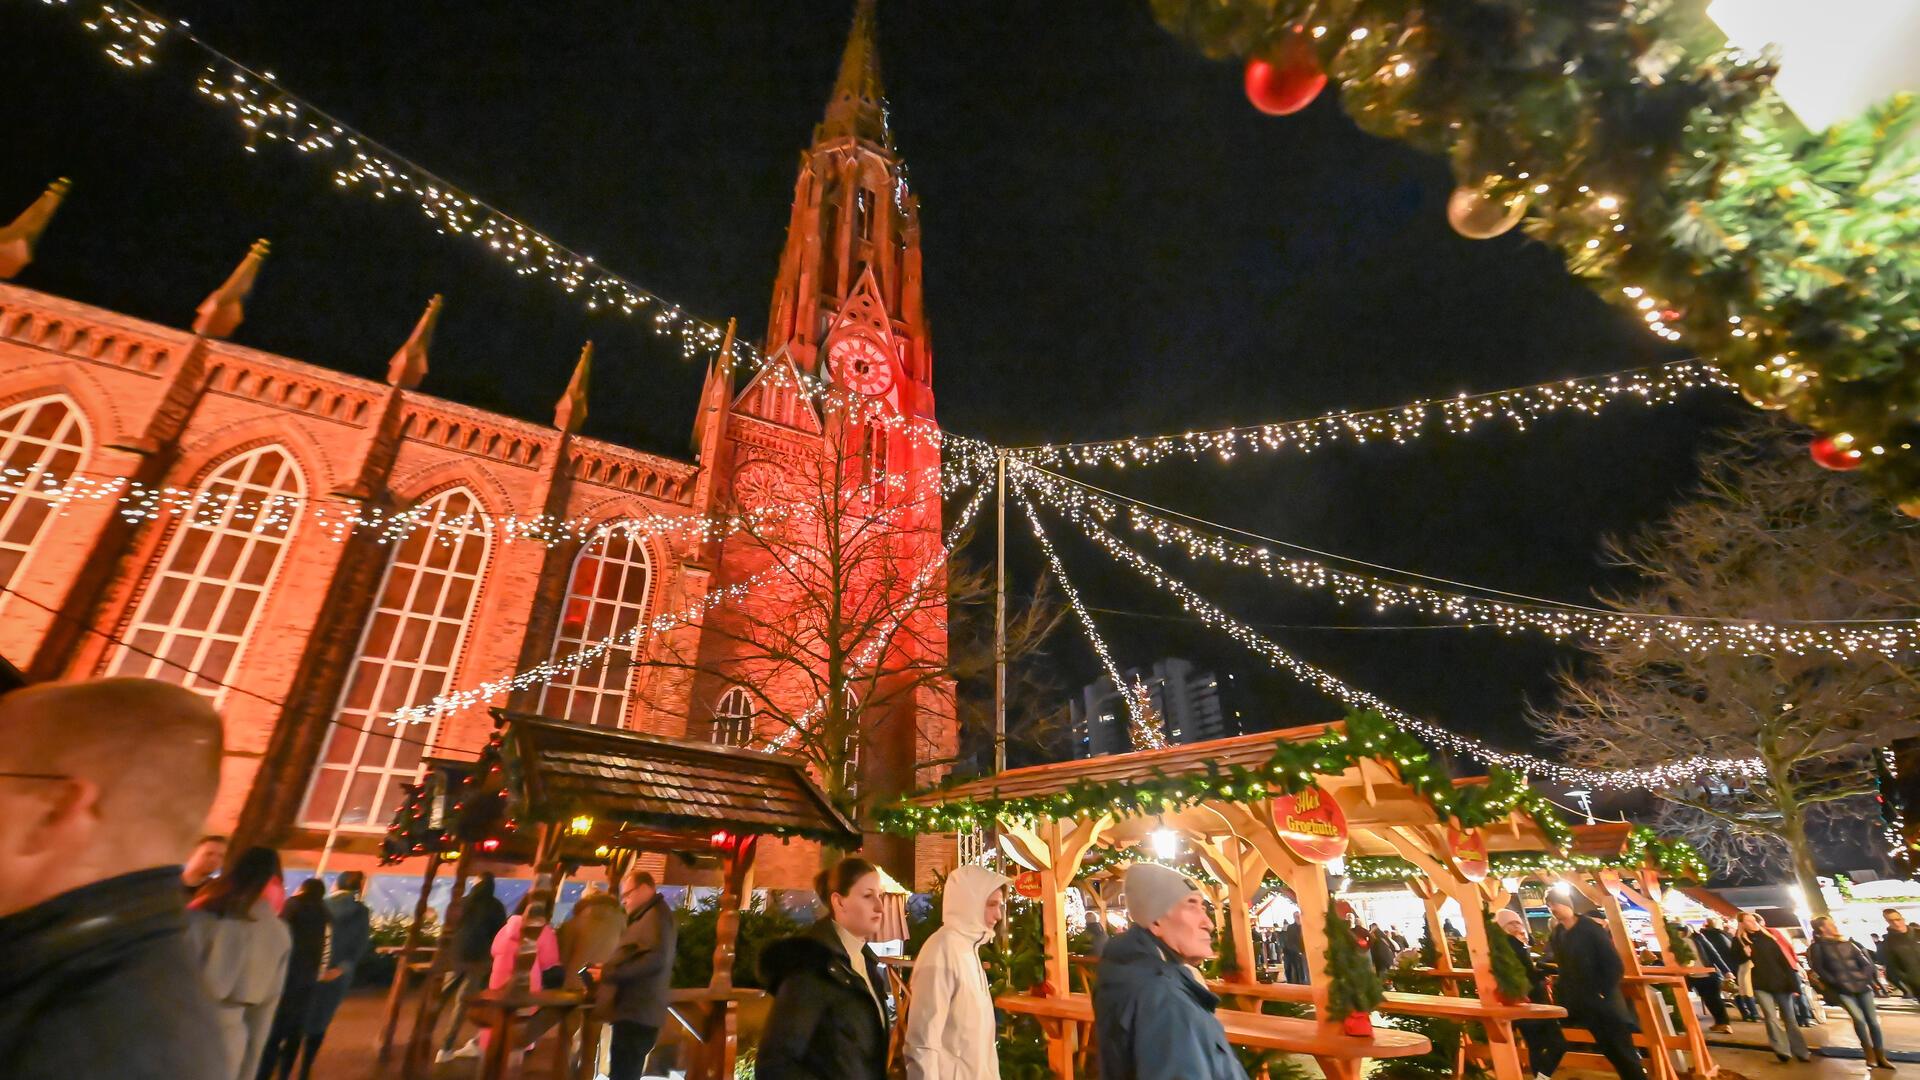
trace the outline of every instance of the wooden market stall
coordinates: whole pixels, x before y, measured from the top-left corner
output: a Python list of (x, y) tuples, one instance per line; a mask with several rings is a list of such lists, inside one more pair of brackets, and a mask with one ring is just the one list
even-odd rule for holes
[[(803, 761), (773, 754), (570, 723), (496, 710), (496, 734), (477, 764), (434, 769), (397, 816), (387, 844), (393, 856), (429, 856), (410, 944), (426, 911), (426, 890), (441, 859), (457, 858), (449, 920), (418, 991), (413, 1024), (402, 1072), (410, 1080), (428, 1075), (432, 1040), (445, 1002), (435, 977), (451, 968), (450, 945), (467, 876), (480, 861), (530, 864), (537, 878), (555, 887), (576, 867), (600, 862), (618, 874), (637, 853), (675, 853), (719, 868), (721, 888), (712, 978), (706, 988), (675, 990), (670, 1011), (698, 1047), (686, 1074), (695, 1080), (731, 1078), (737, 1049), (737, 1004), (758, 991), (735, 990), (731, 982), (740, 908), (751, 898), (754, 860), (761, 837), (800, 837), (843, 848), (858, 847), (860, 834), (811, 779)], [(512, 1010), (534, 1004), (570, 1010), (582, 1003), (554, 996), (577, 992), (555, 991), (546, 995), (494, 994), (481, 1004), (499, 1024), (511, 1023)], [(408, 964), (396, 972), (388, 1032), (403, 1003)], [(589, 1054), (568, 1065), (572, 1074), (591, 1076)]]
[[(1329, 901), (1327, 862), (1348, 855), (1393, 855), (1419, 868), (1434, 893), (1455, 898), (1468, 913), (1504, 900), (1486, 874), (1487, 850), (1536, 850), (1553, 844), (1536, 816), (1513, 808), (1539, 802), (1514, 776), (1461, 784), (1448, 780), (1417, 743), (1374, 714), (1355, 713), (1343, 724), (1310, 726), (1144, 752), (1031, 767), (915, 796), (895, 816), (898, 827), (924, 829), (992, 822), (1005, 853), (1028, 871), (1042, 905), (1048, 985), (1069, 987), (1064, 895), (1095, 845), (1124, 848), (1150, 841), (1160, 829), (1176, 834), (1224, 892), (1225, 933), (1236, 957), (1252, 957), (1251, 902), (1266, 873), (1274, 873), (1299, 903), (1312, 981), (1303, 1000), (1315, 1007), (1312, 1021), (1234, 1010), (1222, 1014), (1232, 1042), (1314, 1056), (1330, 1078), (1355, 1077), (1366, 1057), (1414, 1056), (1431, 1050), (1425, 1037), (1385, 1029), (1364, 1037), (1344, 1034), (1346, 1017), (1330, 1015), (1326, 956)], [(1483, 1025), (1494, 1045), (1492, 1060), (1498, 1080), (1522, 1080), (1513, 1022), (1565, 1016), (1559, 1007), (1501, 1002), (1489, 959), (1489, 939), (1479, 918), (1465, 919), (1477, 999), (1413, 1000), (1433, 995), (1402, 995), (1397, 1010), (1466, 1019)], [(1001, 1000), (1002, 1008), (1041, 1016), (1049, 1025), (1050, 1056), (1056, 1075), (1072, 1075), (1079, 1026), (1092, 1016), (1086, 995), (1064, 994), (1044, 999), (1015, 994)], [(1233, 1000), (1273, 996), (1250, 980), (1215, 986)], [(1461, 829), (1461, 818), (1481, 826)]]

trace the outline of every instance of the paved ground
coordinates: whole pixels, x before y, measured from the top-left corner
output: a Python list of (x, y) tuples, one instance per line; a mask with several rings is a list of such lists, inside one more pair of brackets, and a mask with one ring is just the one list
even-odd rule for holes
[[(1881, 1017), (1888, 1047), (1900, 1065), (1897, 1073), (1870, 1072), (1859, 1055), (1859, 1044), (1845, 1015), (1835, 1008), (1826, 1025), (1804, 1030), (1810, 1045), (1831, 1051), (1817, 1056), (1812, 1062), (1779, 1064), (1767, 1048), (1761, 1024), (1735, 1022), (1733, 1034), (1712, 1036), (1715, 1056), (1726, 1080), (1889, 1080), (1899, 1076), (1920, 1080), (1920, 1010), (1912, 1002), (1887, 1000), (1881, 1002)], [(344, 1005), (324, 1046), (313, 1075), (324, 1080), (367, 1080), (398, 1075), (397, 1060), (382, 1070), (375, 1056), (384, 997), (376, 991), (356, 991)], [(433, 1080), (465, 1080), (478, 1074), (472, 1062), (438, 1067)], [(544, 1078), (547, 1054), (544, 1046), (524, 1076)], [(1560, 1077), (1611, 1076), (1563, 1071)]]

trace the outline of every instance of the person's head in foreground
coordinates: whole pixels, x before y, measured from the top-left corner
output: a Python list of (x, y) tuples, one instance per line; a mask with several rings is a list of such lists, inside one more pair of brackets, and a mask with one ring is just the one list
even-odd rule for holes
[(983, 866), (964, 865), (955, 868), (946, 878), (943, 894), (942, 909), (943, 925), (968, 938), (984, 941), (1001, 920), (1006, 907), (1005, 891), (1010, 879)]
[(181, 687), (149, 679), (117, 678), (30, 686), (0, 695), (0, 916), (12, 914), (78, 888), (136, 871), (180, 866), (203, 835), (204, 821), (218, 788), (222, 750), (222, 723), (207, 699)]
[(1201, 894), (1193, 883), (1178, 871), (1154, 863), (1136, 862), (1125, 870), (1123, 885), (1130, 921), (1148, 931), (1184, 962), (1197, 963), (1214, 956), (1213, 923)]
[(848, 933), (861, 940), (873, 940), (880, 931), (883, 914), (881, 887), (878, 869), (873, 864), (857, 857), (848, 857), (817, 875), (815, 881), (816, 891), (832, 920)]
[(1576, 925), (1579, 915), (1572, 892), (1568, 890), (1553, 890), (1548, 893), (1548, 905), (1551, 916), (1562, 927), (1570, 928)]
[(655, 879), (649, 872), (642, 870), (633, 870), (623, 879), (620, 899), (624, 908), (631, 914), (637, 912), (651, 902), (657, 891)]

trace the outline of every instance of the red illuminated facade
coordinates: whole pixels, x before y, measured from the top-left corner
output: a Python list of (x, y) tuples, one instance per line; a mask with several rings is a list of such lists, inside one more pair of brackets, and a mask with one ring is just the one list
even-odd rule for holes
[[(796, 369), (884, 402), (889, 414), (934, 420), (931, 355), (923, 310), (917, 206), (886, 126), (869, 4), (861, 7), (827, 111), (802, 162), (763, 347), (771, 363), (739, 387), (722, 364), (708, 370), (688, 463), (582, 436), (589, 355), (546, 427), (422, 394), (437, 300), (379, 384), (225, 341), (265, 252), (258, 247), (185, 332), (3, 283), (0, 290), (0, 516), (0, 652), (40, 679), (144, 674), (194, 686), (214, 697), (227, 721), (227, 762), (211, 827), (310, 852), (336, 831), (339, 867), (369, 854), (424, 755), (468, 756), (484, 743), (492, 722), (479, 706), (396, 732), (385, 720), (396, 709), (527, 668), (676, 610), (754, 573), (754, 555), (739, 542), (609, 532), (553, 546), (509, 539), (493, 520), (548, 515), (608, 524), (658, 515), (708, 515), (780, 486), (799, 463), (840, 439), (902, 481), (875, 487), (897, 505), (925, 559), (939, 559), (938, 447), (892, 428), (824, 416), (780, 375)], [(643, 638), (638, 649), (491, 702), (549, 716), (686, 738), (763, 744), (751, 691), (705, 671), (647, 666), (652, 649), (722, 659), (728, 643), (702, 623)], [(950, 758), (957, 741), (950, 697), (919, 693), (889, 705), (900, 713), (860, 747), (861, 782), (893, 790), (934, 778), (918, 762)], [(52, 503), (35, 489), (75, 474), (218, 495), (211, 511), (143, 516), (113, 499)], [(952, 862), (951, 841), (920, 840), (911, 848), (874, 842), (895, 872), (923, 882)], [(442, 527), (389, 538), (338, 528), (346, 510), (416, 510)], [(817, 852), (799, 844), (762, 850), (760, 884), (802, 887), (817, 865)], [(290, 500), (276, 516), (247, 512), (275, 496)]]

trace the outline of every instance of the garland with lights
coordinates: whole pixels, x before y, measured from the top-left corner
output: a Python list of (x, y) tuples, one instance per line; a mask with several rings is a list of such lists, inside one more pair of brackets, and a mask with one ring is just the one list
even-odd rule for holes
[[(1095, 544), (1180, 602), (1183, 608), (1204, 623), (1222, 631), (1261, 657), (1349, 707), (1380, 712), (1404, 729), (1454, 751), (1469, 754), (1485, 762), (1568, 782), (1607, 788), (1660, 788), (1708, 777), (1763, 777), (1765, 765), (1757, 759), (1693, 758), (1653, 767), (1628, 770), (1601, 770), (1579, 767), (1500, 749), (1475, 738), (1459, 734), (1395, 708), (1369, 692), (1359, 690), (1322, 669), (1296, 657), (1242, 621), (1236, 619), (1114, 537), (1082, 511), (1074, 510), (1067, 515)], [(1026, 486), (1020, 488), (1020, 497), (1026, 501)]]
[(1907, 827), (1896, 752), (1890, 747), (1880, 747), (1876, 761), (1876, 799), (1880, 808), (1882, 837), (1888, 847), (1889, 856), (1896, 868), (1904, 872), (1912, 872), (1920, 842), (1910, 845), (1907, 839)]
[(1570, 270), (1669, 342), (1686, 337), (1762, 408), (1779, 409), (1827, 434), (1813, 444), (1815, 459), (1835, 469), (1865, 466), (1906, 511), (1920, 515), (1920, 377), (1920, 158), (1907, 147), (1920, 107), (1906, 95), (1815, 135), (1801, 127), (1771, 90), (1771, 61), (1730, 50), (1694, 4), (1623, 0), (1561, 5), (1443, 4), (1388, 0), (1153, 0), (1160, 23), (1215, 57), (1246, 56), (1246, 88), (1256, 106), (1273, 113), (1297, 112), (1331, 80), (1346, 111), (1362, 129), (1448, 158), (1458, 185), (1447, 209), (1454, 229), (1471, 238), (1495, 237), (1525, 221), (1527, 234), (1562, 250)]
[(1505, 423), (1522, 432), (1547, 416), (1568, 411), (1594, 416), (1614, 402), (1629, 401), (1651, 406), (1675, 403), (1688, 391), (1701, 388), (1734, 389), (1734, 384), (1712, 366), (1697, 360), (1686, 360), (1489, 392), (1423, 400), (1398, 406), (1360, 411), (1338, 411), (1311, 418), (1162, 435), (1029, 446), (1008, 451), (1015, 458), (1030, 464), (1054, 467), (1108, 465), (1120, 468), (1154, 466), (1171, 458), (1233, 460), (1240, 455), (1297, 450), (1306, 454), (1328, 446), (1386, 441), (1403, 445), (1437, 432), (1460, 436), (1488, 424)]
[[(1392, 762), (1402, 782), (1430, 805), (1437, 817), (1469, 829), (1491, 824), (1518, 810), (1529, 814), (1557, 849), (1571, 840), (1571, 831), (1550, 802), (1527, 786), (1522, 776), (1502, 768), (1490, 769), (1486, 783), (1456, 787), (1422, 744), (1375, 711), (1355, 710), (1343, 722), (1309, 741), (1276, 743), (1269, 760), (1253, 768), (1207, 761), (1204, 773), (1171, 777), (1154, 767), (1135, 778), (1100, 781), (1080, 780), (1058, 793), (1015, 797), (967, 797), (920, 807), (904, 799), (876, 813), (879, 828), (897, 833), (953, 832), (1003, 821), (1032, 822), (1100, 814), (1128, 817), (1177, 811), (1212, 799), (1250, 801), (1306, 790), (1320, 776), (1341, 774), (1361, 760)], [(934, 796), (957, 780), (923, 793)]]
[[(1022, 467), (1039, 475), (1030, 486), (1053, 508), (1070, 514), (1082, 511), (1107, 525), (1118, 519), (1161, 546), (1179, 549), (1189, 560), (1205, 559), (1259, 573), (1270, 579), (1303, 588), (1331, 593), (1339, 602), (1362, 601), (1379, 613), (1402, 606), (1432, 618), (1487, 624), (1507, 634), (1530, 629), (1557, 639), (1578, 638), (1601, 643), (1625, 642), (1645, 645), (1657, 640), (1694, 650), (1797, 655), (1809, 653), (1906, 655), (1920, 647), (1920, 620), (1804, 620), (1778, 624), (1736, 618), (1618, 611), (1524, 596), (1387, 567), (1375, 567), (1392, 573), (1513, 597), (1499, 600), (1342, 568), (1314, 558), (1276, 555), (1265, 543), (1370, 567), (1377, 566), (1266, 537), (1256, 546), (1169, 519), (1149, 504), (1034, 466)], [(1217, 530), (1255, 535), (1182, 513), (1182, 517)]]
[(1491, 973), (1494, 977), (1498, 994), (1507, 1004), (1518, 1004), (1529, 1000), (1531, 985), (1526, 966), (1512, 948), (1506, 944), (1507, 934), (1494, 920), (1494, 915), (1483, 900), (1480, 913), (1485, 939), (1489, 944)]
[(1193, 880), (1209, 887), (1220, 888), (1225, 886), (1201, 864), (1185, 865), (1155, 856), (1143, 844), (1125, 848), (1102, 846), (1091, 847), (1083, 857), (1073, 879), (1076, 884), (1101, 874), (1112, 874), (1116, 876), (1135, 863), (1147, 862), (1173, 869)]
[[(1560, 852), (1495, 852), (1489, 857), (1490, 874), (1495, 877), (1556, 879), (1570, 875), (1612, 870), (1630, 874), (1650, 866), (1669, 879), (1703, 883), (1709, 879), (1711, 871), (1695, 849), (1683, 839), (1663, 839), (1647, 827), (1635, 827), (1621, 857), (1612, 860)], [(1345, 874), (1356, 882), (1369, 883), (1401, 882), (1425, 876), (1411, 863), (1397, 856), (1348, 856)]]
[(1350, 1035), (1368, 1034), (1372, 1030), (1367, 1016), (1385, 1001), (1385, 989), (1368, 953), (1360, 949), (1353, 931), (1339, 911), (1340, 901), (1329, 897), (1324, 923), (1327, 942), (1324, 973), (1326, 977), (1327, 1016), (1342, 1018)]
[[(1077, 590), (1066, 575), (1057, 553), (1030, 502), (1022, 499), (1022, 505), (1031, 528), (1052, 573), (1112, 685), (1117, 689), (1123, 687), (1123, 679), (1104, 639), (1099, 633)], [(1123, 701), (1129, 715), (1129, 731), (1134, 749), (1148, 749), (1164, 747), (1166, 743), (1157, 727), (1146, 723), (1140, 712), (1140, 701), (1132, 694), (1123, 694)]]

